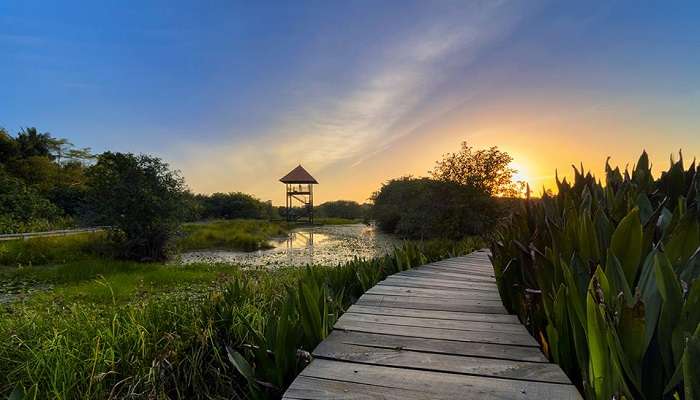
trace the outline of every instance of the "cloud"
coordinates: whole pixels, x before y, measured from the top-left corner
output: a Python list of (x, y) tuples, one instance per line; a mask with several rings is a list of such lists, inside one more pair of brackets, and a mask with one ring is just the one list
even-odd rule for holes
[[(454, 78), (455, 66), (463, 67), (474, 60), (481, 49), (510, 31), (519, 17), (502, 3), (490, 2), (476, 10), (416, 24), (417, 28), (400, 35), (401, 39), (384, 42), (381, 56), (368, 58), (360, 71), (336, 72), (340, 81), (351, 75), (350, 81), (339, 84), (320, 85), (320, 89), (309, 90), (295, 107), (272, 117), (275, 121), (266, 129), (232, 143), (223, 143), (215, 150), (187, 144), (179, 149), (182, 169), (195, 190), (207, 191), (232, 189), (266, 193), (266, 188), (274, 182), (273, 176), (280, 175), (300, 162), (313, 171), (321, 171), (342, 164), (349, 168), (356, 167), (368, 158), (390, 149), (393, 144), (425, 122), (463, 102), (464, 98), (451, 98), (452, 104), (431, 100), (431, 94)], [(205, 161), (214, 159), (222, 161), (224, 168)]]

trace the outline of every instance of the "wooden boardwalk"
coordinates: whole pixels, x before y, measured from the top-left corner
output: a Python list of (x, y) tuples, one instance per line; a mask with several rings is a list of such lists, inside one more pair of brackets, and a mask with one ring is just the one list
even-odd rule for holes
[(285, 393), (284, 399), (385, 399), (389, 400), (488, 399), (581, 399), (580, 395), (560, 368), (546, 359), (535, 341), (516, 317), (507, 313), (500, 299), (487, 251), (479, 251), (468, 255), (436, 262), (392, 275), (365, 293), (337, 322), (332, 333), (313, 352), (314, 360), (300, 374)]

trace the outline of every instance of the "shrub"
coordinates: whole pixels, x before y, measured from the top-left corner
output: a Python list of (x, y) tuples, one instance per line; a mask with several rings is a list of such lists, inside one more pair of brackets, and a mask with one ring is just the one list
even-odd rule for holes
[(200, 217), (206, 219), (268, 219), (273, 217), (273, 209), (270, 203), (264, 202), (250, 195), (239, 192), (233, 192), (229, 193), (215, 193), (209, 196), (203, 195), (197, 195), (196, 197), (200, 204)]
[(15, 233), (36, 230), (46, 230), (68, 224), (67, 220), (59, 208), (43, 197), (35, 190), (27, 185), (21, 180), (11, 176), (0, 166), (0, 233)]
[(482, 234), (494, 223), (499, 213), (499, 207), (489, 196), (470, 187), (451, 182), (445, 182), (424, 178), (406, 177), (389, 181), (373, 197), (372, 216), (381, 230), (412, 239), (433, 238), (444, 238), (457, 239), (470, 235)]
[(700, 363), (696, 350), (700, 341), (700, 226), (700, 173), (694, 162), (686, 171), (682, 157), (657, 179), (653, 179), (647, 156), (644, 152), (630, 174), (606, 165), (606, 186), (601, 185), (590, 173), (574, 168), (575, 176), (573, 184), (557, 179), (559, 194), (555, 196), (546, 195), (539, 201), (528, 200), (519, 211), (500, 227), (491, 244), (496, 276), (502, 297), (507, 307), (518, 314), (547, 352), (581, 388), (588, 399), (633, 398), (657, 399), (682, 397), (685, 384), (687, 399), (694, 398), (687, 389), (697, 384)]
[(369, 205), (362, 205), (354, 201), (339, 200), (337, 201), (332, 201), (326, 202), (316, 207), (315, 216), (322, 218), (339, 218), (353, 220), (365, 219), (367, 215)]
[(89, 205), (97, 217), (97, 223), (114, 227), (111, 236), (119, 248), (121, 256), (128, 259), (143, 260), (164, 260), (167, 256), (167, 244), (180, 225), (185, 211), (183, 198), (185, 191), (184, 182), (177, 172), (171, 171), (166, 163), (157, 158), (149, 156), (106, 152), (98, 157), (97, 163), (88, 170)]

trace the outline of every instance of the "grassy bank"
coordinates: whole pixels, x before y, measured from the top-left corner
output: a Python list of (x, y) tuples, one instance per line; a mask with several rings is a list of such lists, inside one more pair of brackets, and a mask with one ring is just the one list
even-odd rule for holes
[(284, 268), (273, 271), (240, 269), (228, 266), (205, 266), (181, 267), (124, 263), (95, 266), (92, 273), (86, 273), (87, 266), (78, 264), (43, 270), (30, 268), (13, 274), (53, 282), (56, 286), (53, 292), (0, 308), (0, 350), (0, 398), (16, 390), (25, 392), (32, 398), (90, 399), (115, 398), (277, 398), (308, 361), (306, 354), (327, 334), (337, 318), (356, 298), (386, 275), (433, 260), (470, 251), (481, 244), (470, 240), (461, 243), (435, 242), (407, 244), (392, 255), (369, 261), (358, 260), (338, 267)]
[(98, 257), (107, 257), (110, 252), (110, 247), (106, 233), (102, 232), (61, 236), (33, 238), (26, 240), (21, 240), (0, 241), (0, 265), (13, 266), (27, 266), (66, 263)]
[[(11, 266), (34, 266), (69, 263), (80, 261), (112, 258), (113, 250), (106, 232), (97, 232), (64, 236), (44, 237), (22, 240), (0, 241), (0, 265)], [(187, 224), (183, 226), (181, 235), (175, 240), (172, 246), (174, 252), (208, 249), (218, 249), (252, 251), (268, 247), (268, 241), (271, 237), (285, 235), (288, 230), (285, 224), (260, 220), (228, 220), (226, 221), (213, 221), (202, 223)]]
[(288, 233), (285, 224), (260, 220), (222, 220), (203, 223), (187, 224), (183, 226), (183, 237), (177, 241), (176, 246), (178, 250), (185, 251), (208, 249), (217, 249), (251, 251), (267, 248), (269, 239), (274, 236), (279, 236)]

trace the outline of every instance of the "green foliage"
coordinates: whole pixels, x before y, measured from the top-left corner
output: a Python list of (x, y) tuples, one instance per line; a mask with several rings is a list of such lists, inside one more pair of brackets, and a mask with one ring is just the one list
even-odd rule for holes
[(495, 147), (487, 149), (474, 149), (465, 142), (462, 142), (460, 152), (445, 154), (441, 160), (437, 161), (436, 167), (430, 172), (434, 179), (445, 182), (452, 182), (472, 188), (477, 191), (485, 193), (491, 196), (518, 197), (521, 191), (520, 184), (513, 181), (513, 176), (517, 171), (509, 166), (512, 160), (511, 156)]
[(86, 259), (97, 256), (108, 256), (111, 248), (105, 233), (86, 233), (66, 236), (40, 237), (26, 240), (16, 240), (0, 241), (0, 265), (9, 266), (21, 266), (54, 264)]
[(540, 201), (528, 200), (499, 228), (492, 240), (491, 248), (499, 289), (507, 307), (518, 314), (549, 354), (581, 388), (586, 397), (591, 399), (634, 398), (693, 398), (699, 370), (688, 367), (697, 357), (697, 345), (692, 336), (698, 331), (700, 295), (700, 174), (694, 163), (686, 170), (681, 159), (673, 162), (657, 181), (653, 178), (645, 152), (631, 173), (606, 165), (606, 185), (602, 185), (590, 174), (576, 168), (573, 185), (557, 178), (559, 194), (555, 196), (545, 195)]
[[(58, 277), (89, 268), (86, 263), (50, 273), (58, 293), (39, 296), (35, 299), (0, 309), (0, 336), (7, 339), (0, 342), (0, 397), (7, 397), (14, 391), (25, 392), (36, 398), (87, 399), (138, 397), (161, 398), (278, 398), (309, 360), (309, 353), (326, 334), (340, 314), (370, 286), (389, 274), (427, 262), (471, 250), (480, 243), (470, 240), (458, 244), (447, 242), (407, 244), (389, 256), (367, 261), (359, 260), (335, 267), (284, 268), (272, 271), (219, 266), (200, 273), (207, 266), (175, 267), (111, 262), (98, 268), (103, 277), (89, 282), (90, 274), (74, 275), (70, 280), (80, 284), (64, 287)], [(194, 287), (178, 288), (177, 282), (183, 280), (212, 279), (217, 267), (227, 277), (204, 297)], [(166, 286), (172, 290), (143, 296), (144, 286), (137, 282), (144, 282), (146, 289)], [(48, 274), (45, 269), (30, 269), (26, 274)], [(172, 274), (171, 282), (162, 280)]]
[(13, 233), (37, 230), (46, 230), (66, 225), (69, 221), (56, 206), (42, 196), (34, 189), (28, 186), (21, 180), (11, 176), (0, 166), (0, 233)]
[(155, 157), (140, 155), (107, 152), (99, 156), (96, 163), (88, 171), (89, 203), (96, 215), (98, 224), (114, 227), (112, 238), (118, 244), (121, 256), (128, 259), (143, 260), (162, 260), (167, 258), (167, 245), (179, 227), (185, 213), (183, 197), (185, 192), (184, 182), (177, 172), (171, 171), (166, 163)]
[(363, 220), (367, 219), (370, 206), (367, 203), (362, 205), (354, 201), (339, 200), (337, 201), (332, 201), (326, 202), (316, 207), (315, 212), (315, 217), (322, 218), (337, 218), (349, 220)]
[(387, 182), (373, 197), (374, 205), (372, 209), (372, 215), (378, 226), (383, 231), (414, 239), (435, 238), (459, 239), (467, 235), (476, 235), (484, 233), (489, 227), (494, 225), (500, 213), (499, 205), (489, 196), (471, 187), (451, 182), (444, 182), (426, 178), (405, 177)]
[(215, 221), (204, 223), (195, 223), (183, 225), (183, 237), (177, 241), (177, 248), (182, 251), (208, 249), (220, 249), (252, 251), (269, 247), (268, 240), (272, 237), (287, 234), (287, 229), (280, 224), (267, 221), (253, 220), (233, 220), (229, 221)]
[(193, 197), (197, 204), (198, 219), (269, 219), (275, 217), (272, 205), (268, 202), (264, 202), (250, 195), (239, 192), (233, 192), (229, 193), (215, 193), (211, 195), (197, 195)]

